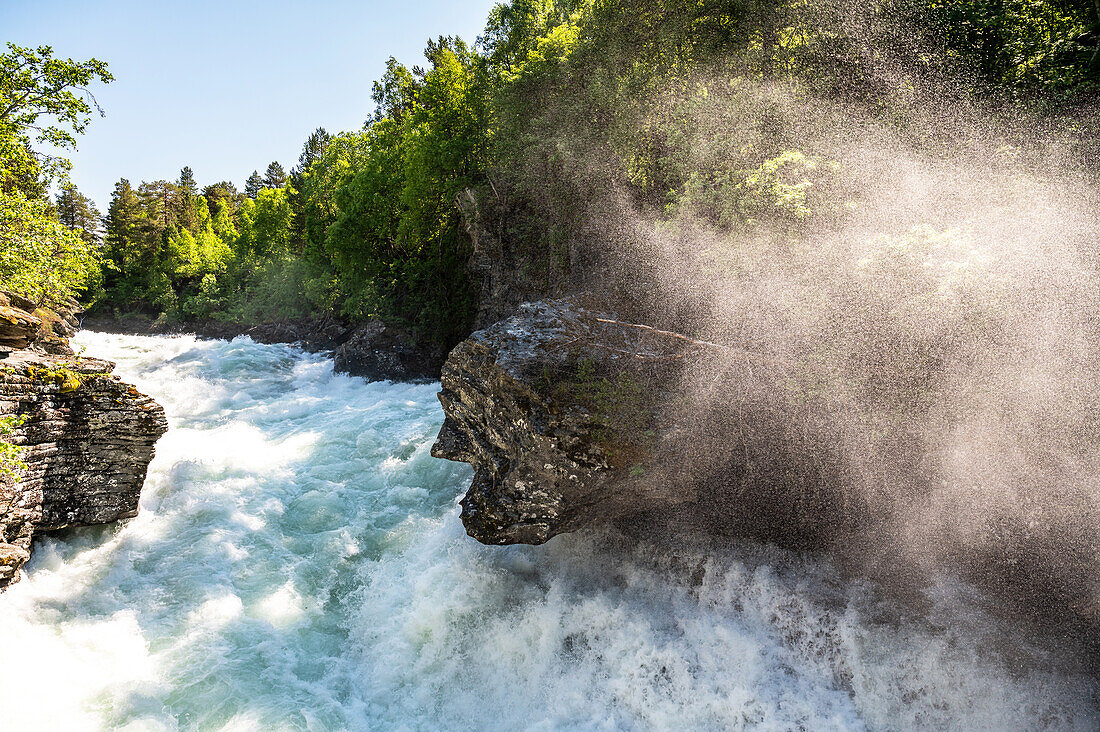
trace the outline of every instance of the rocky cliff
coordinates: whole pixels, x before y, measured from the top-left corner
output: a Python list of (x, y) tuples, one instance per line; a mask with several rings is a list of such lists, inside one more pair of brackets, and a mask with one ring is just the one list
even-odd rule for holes
[[(462, 519), (469, 534), (485, 544), (539, 543), (583, 526), (626, 518), (704, 523), (716, 531), (775, 541), (796, 548), (822, 548), (843, 526), (855, 530), (863, 513), (851, 498), (830, 490), (828, 455), (820, 454), (820, 446), (774, 427), (759, 409), (755, 425), (740, 423), (736, 410), (712, 409), (713, 399), (694, 399), (680, 388), (685, 371), (696, 368), (716, 345), (617, 319), (611, 314), (570, 299), (523, 304), (515, 315), (477, 332), (453, 350), (443, 369), (440, 399), (447, 417), (432, 452), (434, 456), (470, 463), (476, 476), (462, 503)], [(801, 407), (790, 417), (810, 419)], [(851, 504), (842, 512), (838, 504), (845, 499)]]
[(649, 532), (687, 527), (729, 540), (751, 538), (798, 550), (825, 550), (858, 573), (876, 576), (908, 593), (923, 573), (946, 569), (988, 590), (1001, 606), (1035, 618), (1064, 620), (1093, 634), (1100, 625), (1100, 598), (1090, 583), (1095, 551), (1071, 529), (1054, 523), (1047, 533), (1023, 531), (1007, 520), (995, 526), (999, 542), (979, 546), (934, 539), (912, 542), (911, 506), (935, 504), (938, 484), (929, 478), (928, 457), (915, 438), (894, 443), (889, 464), (875, 463), (876, 490), (867, 490), (866, 446), (844, 433), (841, 408), (812, 392), (813, 369), (622, 320), (602, 309), (567, 299), (523, 304), (515, 315), (475, 333), (452, 351), (443, 369), (440, 398), (446, 418), (432, 453), (437, 457), (470, 463), (476, 472), (462, 503), (462, 520), (468, 533), (483, 544), (536, 544), (589, 525), (613, 522)]
[(75, 321), (71, 313), (40, 310), (16, 297), (0, 293), (0, 418), (7, 434), (1, 436), (9, 446), (0, 460), (0, 588), (17, 579), (20, 566), (29, 559), (32, 539), (37, 532), (106, 523), (136, 515), (141, 489), (158, 439), (168, 427), (162, 407), (110, 373), (115, 365), (105, 360), (75, 357), (64, 338), (71, 334)]

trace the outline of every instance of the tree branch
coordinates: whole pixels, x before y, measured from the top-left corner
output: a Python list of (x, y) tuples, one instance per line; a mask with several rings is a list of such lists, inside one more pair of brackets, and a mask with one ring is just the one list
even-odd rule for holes
[(799, 368), (798, 365), (773, 357), (734, 347), (712, 342), (695, 339), (682, 334), (658, 329), (651, 326), (626, 322), (603, 318), (594, 318), (599, 322), (643, 331), (686, 342), (695, 345), (734, 353), (745, 358), (783, 366), (791, 368)]

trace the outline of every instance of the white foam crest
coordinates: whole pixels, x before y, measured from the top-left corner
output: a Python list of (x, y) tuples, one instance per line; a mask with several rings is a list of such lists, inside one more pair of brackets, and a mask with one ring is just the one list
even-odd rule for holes
[[(429, 449), (441, 417), (432, 386), (365, 382), (333, 373), (329, 360), (284, 346), (177, 338), (144, 338), (80, 333), (91, 354), (119, 361), (119, 373), (165, 404), (172, 427), (158, 447), (138, 517), (117, 527), (73, 532), (39, 542), (26, 579), (0, 598), (0, 707), (15, 716), (3, 720), (4, 729), (722, 729), (1094, 729), (1096, 684), (1029, 657), (1025, 642), (986, 618), (945, 610), (932, 622), (882, 610), (868, 587), (839, 581), (823, 563), (754, 547), (735, 552), (647, 546), (609, 534), (558, 538), (543, 548), (482, 548), (463, 533), (454, 502), (469, 478), (468, 468), (430, 458)], [(1030, 661), (1009, 668), (994, 650), (997, 633)]]
[(256, 614), (261, 618), (277, 627), (287, 627), (299, 621), (306, 611), (303, 597), (297, 590), (292, 582), (288, 582), (273, 593), (262, 600), (256, 605)]
[[(95, 730), (102, 728), (104, 712), (111, 709), (114, 688), (153, 690), (159, 680), (157, 668), (135, 615), (125, 609), (106, 617), (84, 620), (62, 620), (59, 613), (36, 607), (34, 591), (24, 582), (8, 591), (0, 604), (0, 628), (4, 629), (0, 650), (0, 666), (5, 670), (0, 689), (0, 707), (4, 708), (3, 727), (7, 730)], [(27, 621), (32, 612), (38, 622)]]
[[(562, 537), (539, 549), (488, 549), (469, 545), (453, 513), (441, 522), (404, 529), (416, 535), (399, 555), (392, 555), (366, 569), (356, 635), (370, 671), (360, 690), (371, 709), (401, 707), (398, 718), (448, 721), (448, 728), (534, 728), (719, 729), (757, 727), (764, 729), (1092, 729), (1099, 719), (1091, 708), (1097, 686), (1087, 677), (1064, 676), (1042, 668), (1011, 668), (983, 649), (986, 638), (899, 617), (888, 623), (872, 620), (878, 611), (865, 588), (842, 584), (826, 567), (757, 547), (744, 556), (624, 546), (622, 540)], [(771, 563), (792, 564), (797, 569), (777, 574)]]

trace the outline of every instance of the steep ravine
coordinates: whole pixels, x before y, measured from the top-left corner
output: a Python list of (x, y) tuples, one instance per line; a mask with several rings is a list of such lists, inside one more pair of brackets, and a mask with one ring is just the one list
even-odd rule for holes
[(820, 555), (790, 553), (752, 542), (718, 542), (685, 530), (672, 541), (608, 529), (572, 532), (539, 546), (484, 546), (465, 535), (455, 500), (471, 482), (468, 466), (431, 458), (429, 448), (443, 420), (434, 385), (366, 381), (334, 373), (331, 360), (288, 346), (177, 337), (138, 337), (82, 332), (73, 341), (117, 363), (117, 372), (164, 405), (171, 424), (150, 467), (140, 515), (119, 525), (43, 536), (24, 581), (10, 588), (0, 603), (0, 657), (18, 659), (0, 687), (4, 729), (745, 729), (1097, 729), (1096, 680), (1037, 653), (1030, 637), (957, 603), (951, 587), (942, 587), (933, 613), (901, 614), (862, 583), (845, 581)]

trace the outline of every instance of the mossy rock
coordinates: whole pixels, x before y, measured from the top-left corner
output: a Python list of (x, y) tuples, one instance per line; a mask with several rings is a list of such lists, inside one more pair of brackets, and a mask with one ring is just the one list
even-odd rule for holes
[(631, 476), (638, 476), (645, 472), (641, 467), (652, 455), (656, 434), (653, 428), (657, 418), (655, 399), (658, 390), (654, 384), (649, 384), (642, 374), (635, 374), (625, 370), (609, 373), (602, 372), (600, 364), (592, 358), (578, 358), (570, 361), (564, 370), (555, 373), (545, 370), (536, 384), (543, 397), (548, 399), (552, 404), (580, 406), (591, 415), (594, 423), (592, 437), (608, 457), (613, 468), (630, 469)]
[(87, 381), (106, 375), (102, 373), (80, 373), (64, 366), (60, 366), (53, 369), (31, 366), (27, 370), (29, 376), (36, 381), (51, 382), (58, 385), (60, 393), (70, 393), (80, 389)]

